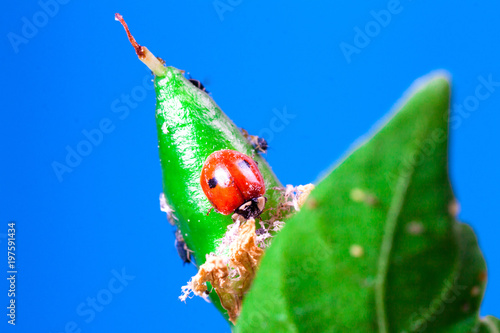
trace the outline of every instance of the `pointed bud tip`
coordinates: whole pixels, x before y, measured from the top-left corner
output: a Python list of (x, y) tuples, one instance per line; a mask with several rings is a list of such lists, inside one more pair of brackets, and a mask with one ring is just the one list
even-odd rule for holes
[(134, 48), (139, 59), (149, 67), (155, 75), (160, 76), (164, 75), (165, 73), (164, 61), (158, 60), (146, 47), (140, 46), (132, 35), (125, 21), (120, 13), (115, 13), (115, 20), (120, 22), (124, 28), (127, 34), (128, 38), (130, 42)]

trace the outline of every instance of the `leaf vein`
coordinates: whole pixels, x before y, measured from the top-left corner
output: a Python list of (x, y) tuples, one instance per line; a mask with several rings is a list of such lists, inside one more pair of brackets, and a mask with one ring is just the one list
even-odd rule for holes
[(498, 328), (495, 323), (491, 321), (491, 317), (486, 317), (481, 320), (488, 328), (489, 328), (492, 333), (500, 333), (499, 329)]
[(378, 263), (378, 268), (375, 286), (375, 296), (377, 324), (378, 324), (379, 332), (383, 333), (387, 333), (388, 331), (387, 315), (385, 307), (385, 288), (387, 275), (389, 267), (389, 263), (398, 219), (405, 201), (406, 192), (407, 192), (414, 169), (412, 165), (412, 168), (401, 174), (400, 174), (394, 195), (386, 219), (386, 229), (385, 227)]

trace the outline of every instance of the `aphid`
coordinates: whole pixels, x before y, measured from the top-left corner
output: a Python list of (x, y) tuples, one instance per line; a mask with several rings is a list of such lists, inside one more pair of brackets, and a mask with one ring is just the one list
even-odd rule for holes
[(201, 81), (194, 79), (193, 79), (189, 73), (187, 73), (188, 79), (191, 83), (192, 84), (199, 89), (207, 93), (208, 94), (209, 92), (201, 82)]
[(177, 230), (175, 234), (175, 246), (177, 250), (179, 256), (182, 260), (184, 264), (189, 263), (187, 264), (191, 263), (191, 252), (192, 252), (187, 246), (183, 238), (182, 234), (180, 230)]
[(214, 208), (220, 213), (226, 215), (234, 213), (246, 219), (259, 216), (262, 212), (265, 206), (267, 199), (263, 196), (265, 192), (265, 186), (263, 178), (255, 162), (248, 156), (239, 152), (231, 150), (221, 150), (211, 154), (206, 160), (202, 169), (200, 180), (201, 186), (206, 196)]
[(204, 86), (199, 80), (193, 79), (188, 79), (194, 86), (203, 91), (208, 93), (208, 92)]
[(268, 148), (268, 144), (266, 140), (263, 138), (249, 134), (245, 129), (241, 128), (241, 132), (254, 147), (257, 152), (259, 152), (266, 153)]
[(178, 221), (178, 219), (174, 213), (175, 212), (168, 204), (165, 197), (164, 193), (161, 193), (160, 196), (160, 209), (161, 211), (166, 213), (168, 222), (173, 226), (175, 225), (175, 221)]
[(257, 151), (259, 151), (263, 153), (266, 153), (268, 148), (268, 144), (266, 140), (263, 138), (255, 136), (250, 136), (252, 137), (250, 141)]

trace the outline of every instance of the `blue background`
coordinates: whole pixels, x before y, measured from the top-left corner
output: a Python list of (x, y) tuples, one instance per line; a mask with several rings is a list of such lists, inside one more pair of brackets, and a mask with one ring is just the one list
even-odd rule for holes
[[(480, 76), (500, 82), (500, 26), (498, 1), (402, 1), (386, 26), (374, 25), (373, 13), (390, 7), (390, 1), (282, 2), (256, 1), (90, 1), (60, 0), (58, 7), (47, 7), (34, 0), (7, 2), (0, 14), (2, 119), (0, 123), (2, 162), (1, 170), (0, 253), (5, 253), (7, 221), (17, 220), (17, 326), (6, 325), (7, 281), (0, 279), (0, 331), (5, 332), (144, 332), (229, 332), (229, 328), (214, 307), (197, 298), (181, 304), (178, 299), (180, 288), (196, 272), (194, 266), (183, 266), (175, 251), (173, 230), (159, 209), (158, 196), (162, 190), (154, 114), (155, 100), (148, 69), (137, 59), (120, 24), (114, 21), (115, 11), (124, 15), (137, 40), (171, 65), (186, 70), (206, 84), (216, 102), (240, 126), (255, 134), (270, 128), (277, 109), (296, 116), (268, 137), (271, 147), (266, 157), (283, 183), (302, 184), (314, 181), (347, 151), (352, 143), (388, 112), (414, 80), (436, 69), (447, 69), (453, 77), (453, 104), (461, 105), (475, 95)], [(489, 281), (481, 313), (499, 316), (500, 276), (498, 205), (500, 183), (498, 161), (500, 86), (471, 111), (459, 116), (451, 137), (450, 168), (455, 192), (462, 207), (460, 218), (474, 227), (489, 267)], [(69, 150), (79, 148), (87, 154), (58, 179), (52, 163), (64, 163)], [(89, 147), (84, 132), (98, 129), (107, 121), (109, 129)], [(90, 311), (86, 299), (99, 296), (108, 303), (99, 311)], [(111, 271), (123, 271), (130, 276), (121, 288)], [(355, 40), (356, 29), (371, 28), (369, 40)], [(358, 52), (346, 57), (339, 45), (358, 45)], [(0, 255), (0, 267), (6, 271), (5, 254)], [(226, 8), (216, 11), (214, 4), (226, 3)], [(37, 24), (36, 31), (27, 27), (28, 21)]]

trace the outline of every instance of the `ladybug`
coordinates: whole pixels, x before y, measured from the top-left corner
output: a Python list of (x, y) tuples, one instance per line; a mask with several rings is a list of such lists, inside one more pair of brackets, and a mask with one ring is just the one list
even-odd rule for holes
[(228, 215), (234, 212), (237, 216), (232, 217), (236, 219), (238, 215), (246, 219), (258, 217), (262, 212), (265, 206), (267, 199), (263, 196), (265, 192), (265, 186), (263, 178), (255, 162), (248, 156), (239, 152), (231, 150), (221, 150), (213, 153), (206, 159), (201, 172), (200, 183), (203, 190), (206, 196), (212, 205), (220, 214)]

